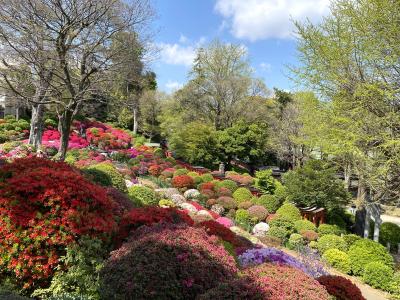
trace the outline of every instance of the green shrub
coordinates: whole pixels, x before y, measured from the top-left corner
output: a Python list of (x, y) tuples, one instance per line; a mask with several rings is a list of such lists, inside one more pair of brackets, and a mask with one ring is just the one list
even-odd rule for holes
[(67, 247), (66, 255), (60, 259), (64, 265), (69, 267), (65, 269), (60, 269), (53, 277), (50, 286), (45, 289), (36, 289), (32, 296), (48, 299), (47, 298), (52, 297), (55, 299), (63, 299), (63, 294), (66, 293), (71, 297), (67, 299), (86, 299), (90, 300), (95, 299), (99, 299), (98, 291), (99, 287), (98, 276), (103, 264), (104, 258), (108, 254), (107, 247), (104, 247), (104, 243), (99, 239), (94, 239), (87, 237), (83, 237), (78, 243)]
[(214, 178), (210, 173), (206, 173), (204, 174), (203, 174), (200, 176), (202, 180), (202, 182), (210, 182), (215, 179)]
[[(93, 174), (96, 172), (104, 174), (108, 176), (112, 183), (112, 186), (118, 189), (123, 192), (127, 192), (127, 189), (124, 177), (112, 164), (108, 163), (98, 163), (100, 164), (93, 165), (87, 168), (87, 170), (91, 170), (91, 174)], [(100, 176), (98, 173), (97, 178), (100, 178), (101, 174)]]
[(30, 129), (30, 123), (27, 121), (23, 119), (20, 119), (17, 123), (19, 128), (22, 129), (18, 131), (24, 130), (26, 130)]
[(363, 275), (365, 267), (368, 263), (373, 262), (381, 262), (391, 268), (393, 267), (393, 257), (390, 255), (385, 247), (378, 243), (368, 239), (362, 239), (355, 242), (349, 249), (348, 253), (350, 260), (351, 267), (353, 274), (358, 275)]
[(233, 197), (237, 203), (238, 204), (242, 202), (248, 201), (252, 199), (253, 197), (253, 196), (249, 189), (248, 189), (244, 187), (240, 187), (233, 193)]
[(375, 288), (386, 290), (390, 290), (393, 279), (394, 273), (393, 269), (381, 262), (375, 261), (367, 264), (364, 269), (363, 276), (363, 281)]
[(390, 286), (391, 298), (391, 299), (395, 300), (399, 300), (400, 298), (400, 271), (397, 271), (394, 275)]
[(276, 227), (271, 227), (267, 233), (267, 237), (268, 236), (272, 237), (277, 238), (283, 243), (286, 241), (287, 241), (289, 235), (290, 235), (287, 230), (284, 229), (286, 228)]
[(390, 248), (394, 250), (397, 249), (398, 245), (400, 242), (400, 227), (396, 224), (388, 222), (385, 222), (381, 224), (380, 230), (379, 241), (382, 245), (386, 246), (388, 242), (391, 246), (392, 247)]
[(133, 186), (128, 189), (128, 194), (130, 198), (137, 206), (156, 205), (158, 204), (158, 200), (156, 194), (153, 189), (150, 188), (145, 186)]
[(345, 252), (347, 250), (347, 246), (344, 240), (340, 237), (335, 235), (329, 234), (323, 236), (319, 238), (317, 242), (318, 244), (318, 249), (321, 254), (324, 254), (326, 250), (333, 249), (337, 249)]
[(304, 246), (305, 242), (303, 238), (300, 234), (294, 233), (292, 234), (291, 234), (288, 241), (288, 245), (290, 249), (295, 249), (295, 250), (300, 248)]
[(188, 172), (186, 175), (190, 176), (193, 180), (196, 186), (201, 183), (202, 183), (202, 180), (200, 176), (197, 172)]
[(324, 260), (330, 265), (336, 269), (344, 273), (350, 273), (351, 268), (350, 265), (350, 260), (348, 255), (344, 252), (335, 248), (331, 249), (326, 250), (322, 256), (323, 260)]
[(268, 170), (256, 171), (255, 176), (255, 182), (254, 186), (258, 189), (264, 194), (274, 194), (277, 184), (278, 181), (272, 176), (272, 170)]
[(299, 220), (294, 222), (295, 228), (298, 233), (300, 233), (307, 230), (316, 231), (316, 226), (311, 222), (307, 220)]
[(298, 208), (292, 204), (288, 203), (284, 204), (276, 211), (277, 216), (278, 215), (284, 217), (294, 222), (298, 220), (301, 220), (301, 216), (300, 212)]
[(58, 125), (57, 121), (56, 121), (52, 119), (46, 119), (45, 121), (45, 125), (46, 127), (50, 126), (54, 128), (57, 128), (58, 126)]
[(100, 170), (96, 169), (82, 169), (81, 171), (84, 175), (87, 178), (91, 181), (102, 186), (111, 186), (113, 185), (110, 177), (108, 174)]
[(178, 169), (175, 171), (173, 176), (175, 177), (176, 176), (185, 175), (189, 173), (189, 170), (188, 170), (184, 168), (179, 168), (181, 169)]
[(269, 234), (271, 231), (271, 229), (273, 229), (271, 234), (269, 235), (277, 237), (284, 241), (288, 239), (291, 234), (295, 231), (294, 227), (294, 223), (290, 220), (286, 218), (278, 216), (271, 221), (269, 222), (270, 228)]
[(315, 205), (319, 207), (323, 207), (329, 210), (335, 208), (345, 206), (348, 202), (350, 198), (350, 194), (346, 190), (341, 180), (336, 177), (336, 170), (332, 168), (328, 164), (321, 160), (308, 160), (303, 167), (295, 169), (284, 174), (283, 181), (287, 190), (288, 200), (303, 206), (311, 206)]
[(350, 249), (351, 246), (357, 241), (363, 239), (359, 236), (354, 234), (345, 234), (347, 235), (343, 235), (343, 238), (346, 243), (348, 249)]
[(320, 236), (327, 235), (336, 235), (340, 236), (343, 232), (343, 230), (339, 227), (336, 225), (324, 224), (320, 224), (317, 231), (318, 232)]
[(227, 188), (232, 191), (232, 193), (236, 191), (238, 187), (236, 182), (235, 182), (232, 180), (227, 179), (227, 180), (220, 181), (216, 181), (215, 187), (216, 186), (218, 188), (223, 188), (221, 187)]
[(275, 213), (281, 204), (279, 200), (273, 195), (262, 195), (254, 201), (256, 204), (264, 206), (268, 211), (270, 213)]
[(162, 158), (166, 157), (165, 156), (165, 152), (160, 148), (156, 148), (153, 153), (155, 157)]
[(251, 225), (251, 219), (249, 214), (247, 210), (243, 209), (239, 209), (236, 211), (235, 218), (235, 222), (239, 225), (245, 228), (245, 229), (249, 229), (249, 228)]

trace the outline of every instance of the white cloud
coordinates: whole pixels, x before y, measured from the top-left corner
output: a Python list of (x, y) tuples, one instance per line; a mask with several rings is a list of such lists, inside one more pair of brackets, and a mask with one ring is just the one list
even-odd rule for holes
[(271, 71), (272, 67), (272, 65), (268, 63), (262, 62), (263, 63), (259, 63), (261, 64), (259, 65), (261, 69), (262, 70), (266, 72), (267, 72)]
[(180, 89), (183, 85), (183, 84), (176, 81), (173, 81), (169, 80), (165, 85), (165, 87), (168, 92), (172, 92), (177, 90)]
[[(220, 26), (230, 28), (232, 34), (236, 37), (253, 41), (270, 38), (276, 38), (285, 39), (293, 37), (293, 33), (294, 27), (292, 23), (291, 18), (295, 20), (303, 20), (308, 17), (311, 21), (316, 21), (320, 20), (322, 16), (328, 14), (330, 0), (237, 0), (216, 0), (215, 10), (225, 18)], [(226, 25), (227, 21), (229, 25)]]
[(185, 35), (181, 34), (179, 40), (179, 42), (183, 44), (188, 42), (188, 39)]
[(158, 46), (160, 49), (160, 53), (162, 62), (169, 64), (175, 65), (179, 65), (190, 66), (192, 65), (196, 55), (196, 50), (193, 46), (187, 45), (189, 46), (184, 46), (176, 43), (172, 44), (166, 43), (159, 43)]

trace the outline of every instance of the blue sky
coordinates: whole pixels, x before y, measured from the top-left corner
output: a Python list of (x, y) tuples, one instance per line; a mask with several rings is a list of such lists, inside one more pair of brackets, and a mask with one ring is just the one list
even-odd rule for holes
[(286, 65), (291, 64), (296, 64), (296, 44), (293, 32), (293, 25), (290, 19), (303, 20), (307, 18), (315, 22), (319, 20), (328, 13), (329, 0), (152, 0), (158, 17), (154, 25), (157, 31), (155, 42), (160, 51), (158, 57), (152, 64), (152, 69), (156, 72), (159, 89), (167, 92), (171, 92), (185, 84), (197, 47), (204, 45), (216, 38), (226, 42), (244, 45), (248, 50), (249, 59), (255, 72), (255, 76), (264, 80), (268, 88), (276, 87), (289, 90), (295, 88), (287, 77), (288, 71)]

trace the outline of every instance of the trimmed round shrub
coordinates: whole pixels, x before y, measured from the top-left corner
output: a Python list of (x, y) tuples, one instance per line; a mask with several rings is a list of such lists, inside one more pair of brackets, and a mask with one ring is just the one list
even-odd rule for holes
[(228, 210), (231, 209), (235, 209), (237, 208), (237, 204), (233, 198), (229, 197), (220, 197), (217, 199), (217, 203), (223, 207)]
[(233, 194), (233, 197), (238, 204), (242, 202), (249, 201), (253, 198), (253, 196), (249, 189), (243, 187), (239, 187)]
[(393, 278), (394, 272), (392, 268), (379, 261), (375, 261), (367, 264), (364, 269), (363, 276), (363, 281), (375, 288), (386, 290), (390, 290)]
[(320, 253), (323, 254), (329, 249), (337, 249), (342, 251), (346, 251), (347, 250), (347, 246), (345, 242), (341, 237), (334, 235), (328, 234), (330, 235), (325, 235), (319, 238), (317, 242), (317, 246)]
[(288, 239), (291, 234), (295, 231), (293, 222), (283, 217), (278, 216), (269, 222), (270, 228), (268, 235), (280, 238), (284, 241)]
[(299, 220), (294, 222), (295, 229), (298, 233), (302, 233), (302, 232), (307, 230), (310, 231), (316, 231), (316, 226), (311, 222), (307, 220)]
[(107, 195), (107, 191), (103, 188), (90, 182), (82, 176), (80, 172), (74, 169), (65, 163), (32, 157), (32, 158), (17, 159), (11, 163), (0, 166), (0, 268), (4, 272), (12, 273), (21, 282), (25, 283), (24, 288), (30, 288), (34, 285), (46, 284), (60, 264), (59, 257), (65, 254), (65, 248), (76, 242), (81, 236), (100, 237), (107, 240), (116, 229), (116, 217), (113, 213), (115, 205)]
[(197, 297), (196, 300), (219, 300), (244, 299), (259, 300), (268, 299), (269, 293), (267, 295), (263, 295), (253, 283), (246, 277), (242, 277), (240, 278), (236, 278), (227, 282), (220, 283), (214, 288), (209, 290), (204, 294)]
[(240, 203), (238, 206), (238, 208), (244, 209), (248, 209), (254, 205), (253, 202), (249, 201), (247, 201)]
[(325, 235), (332, 235), (332, 234), (340, 236), (343, 232), (343, 230), (339, 227), (336, 225), (324, 224), (320, 224), (317, 230), (320, 236)]
[(318, 233), (314, 232), (316, 231), (308, 230), (303, 230), (301, 233), (301, 234), (305, 240), (310, 242), (312, 241), (316, 241), (319, 237)]
[(174, 187), (177, 188), (193, 188), (194, 186), (194, 182), (193, 178), (187, 175), (179, 175), (173, 177), (171, 182)]
[(135, 186), (130, 187), (128, 190), (128, 194), (130, 198), (134, 203), (136, 206), (157, 205), (158, 203), (158, 199), (154, 190), (148, 187), (135, 185)]
[(237, 183), (232, 180), (231, 180), (227, 179), (229, 180), (217, 181), (216, 182), (216, 187), (218, 188), (222, 188), (222, 187), (230, 189), (232, 193), (235, 192), (238, 187)]
[(348, 254), (340, 250), (336, 249), (327, 249), (322, 256), (323, 259), (330, 265), (336, 269), (344, 273), (350, 273), (351, 268), (350, 267), (350, 260)]
[(202, 183), (202, 180), (200, 176), (197, 172), (188, 172), (186, 175), (190, 176), (193, 180), (195, 185), (197, 186), (198, 184)]
[(348, 279), (341, 276), (329, 275), (325, 275), (318, 278), (318, 282), (326, 288), (329, 294), (333, 296), (338, 300), (365, 300), (359, 288), (353, 283)]
[(304, 241), (303, 237), (299, 234), (298, 233), (294, 233), (292, 234), (291, 234), (288, 241), (288, 245), (290, 249), (298, 249), (304, 246)]
[(378, 243), (368, 239), (362, 239), (356, 242), (349, 248), (348, 254), (350, 259), (351, 269), (353, 274), (359, 276), (363, 275), (366, 265), (371, 262), (381, 262), (387, 266), (393, 269), (393, 257), (390, 255), (385, 247)]
[(219, 188), (217, 193), (218, 193), (219, 196), (225, 196), (232, 197), (232, 193), (230, 189), (224, 187), (220, 187), (222, 188)]
[(176, 205), (172, 200), (166, 199), (161, 199), (158, 203), (159, 206), (165, 208), (171, 207), (175, 207)]
[(385, 222), (381, 224), (380, 229), (379, 242), (386, 247), (387, 243), (390, 243), (391, 247), (391, 249), (397, 249), (398, 245), (400, 242), (400, 227), (396, 224), (388, 222)]
[(201, 175), (200, 176), (202, 180), (202, 182), (207, 183), (205, 182), (210, 182), (215, 179), (214, 178), (210, 173), (206, 173)]
[(243, 273), (250, 278), (262, 293), (265, 298), (263, 299), (287, 299), (310, 300), (328, 300), (330, 297), (325, 288), (314, 279), (298, 269), (283, 265), (278, 265), (269, 263), (265, 263), (260, 265), (246, 269)]
[(254, 205), (247, 209), (247, 211), (251, 219), (255, 221), (255, 222), (264, 221), (268, 215), (268, 212), (266, 208), (262, 206), (258, 205)]
[(301, 216), (300, 212), (298, 208), (292, 204), (288, 203), (284, 204), (276, 211), (277, 216), (278, 215), (284, 217), (294, 222), (298, 220), (301, 220)]
[(255, 201), (256, 204), (264, 206), (270, 213), (275, 213), (278, 208), (280, 207), (281, 203), (274, 195), (263, 195), (258, 198)]
[(95, 165), (93, 165), (87, 168), (87, 172), (89, 172), (93, 177), (96, 172), (99, 173), (94, 177), (96, 178), (100, 178), (104, 176), (108, 176), (110, 181), (112, 182), (112, 186), (126, 193), (127, 189), (124, 177), (121, 173), (119, 173), (117, 169), (110, 163), (103, 162)]
[(223, 246), (219, 244), (218, 239), (214, 236), (210, 236), (201, 228), (182, 226), (160, 224), (150, 227), (143, 227), (134, 232), (129, 241), (116, 251), (111, 252), (111, 256), (106, 262), (100, 273), (100, 291), (101, 299), (192, 299), (223, 282), (233, 279), (238, 270), (233, 257), (227, 253)]
[(251, 219), (249, 214), (247, 210), (242, 209), (238, 209), (235, 214), (235, 219), (236, 223), (247, 228), (250, 224)]
[(188, 170), (184, 168), (180, 168), (182, 169), (177, 169), (175, 170), (173, 175), (174, 177), (182, 175), (185, 175), (189, 173), (189, 170)]
[(348, 249), (357, 241), (363, 239), (359, 236), (354, 234), (345, 234), (347, 235), (343, 235), (343, 238), (346, 243)]
[(198, 185), (198, 190), (202, 191), (205, 190), (209, 190), (214, 191), (215, 185), (214, 183), (210, 182), (205, 182)]
[(109, 187), (113, 186), (112, 181), (109, 175), (104, 172), (101, 171), (96, 169), (82, 169), (81, 171), (86, 178), (91, 181), (102, 186)]

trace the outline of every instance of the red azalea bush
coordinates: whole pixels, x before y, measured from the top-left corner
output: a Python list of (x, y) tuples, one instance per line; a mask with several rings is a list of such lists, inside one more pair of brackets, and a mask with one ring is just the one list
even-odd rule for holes
[(305, 230), (301, 231), (301, 234), (304, 239), (308, 241), (315, 241), (317, 240), (319, 236), (318, 233), (312, 230)]
[(218, 242), (216, 237), (207, 235), (203, 229), (186, 226), (159, 224), (151, 227), (142, 227), (133, 233), (129, 241), (117, 250), (112, 252), (100, 273), (100, 294), (102, 299), (192, 299), (222, 282), (232, 279), (238, 271), (234, 260)]
[(212, 220), (208, 221), (204, 221), (196, 225), (204, 228), (208, 235), (214, 235), (220, 238), (224, 241), (231, 243), (235, 248), (238, 247), (243, 247), (247, 248), (252, 246), (251, 242), (237, 235), (228, 228), (217, 222)]
[(234, 174), (228, 174), (227, 173), (226, 178), (234, 181), (241, 185), (250, 185), (254, 183), (254, 178), (248, 175)]
[(199, 185), (199, 189), (202, 193), (205, 190), (209, 190), (213, 191), (215, 187), (214, 183), (212, 182), (204, 182), (206, 183), (202, 183)]
[(102, 127), (91, 127), (86, 130), (86, 138), (89, 143), (98, 147), (102, 148), (106, 150), (128, 148), (131, 141), (131, 137), (124, 131), (120, 129), (116, 129), (111, 127), (112, 126), (105, 125), (106, 128)]
[(232, 197), (232, 191), (230, 189), (223, 187), (222, 187), (218, 189), (218, 196), (223, 196)]
[(127, 212), (131, 210), (135, 207), (133, 203), (129, 197), (124, 193), (117, 189), (113, 187), (106, 187), (107, 194), (109, 198), (113, 200), (115, 204), (113, 211), (114, 215), (121, 217)]
[(261, 292), (265, 295), (270, 295), (270, 299), (286, 299), (309, 300), (326, 300), (330, 299), (330, 296), (322, 285), (317, 281), (300, 270), (299, 269), (283, 265), (278, 265), (269, 263), (265, 263), (245, 270), (244, 275), (249, 277), (258, 287)]
[(148, 168), (148, 171), (152, 176), (157, 177), (161, 174), (162, 170), (161, 166), (159, 165), (153, 165)]
[(180, 175), (172, 178), (172, 185), (176, 188), (191, 188), (194, 186), (194, 182), (193, 178), (187, 175)]
[(0, 230), (0, 268), (14, 274), (21, 282), (25, 282), (25, 289), (36, 283), (40, 285), (50, 278), (59, 263), (59, 257), (64, 253), (65, 247), (74, 242), (84, 235), (100, 237), (107, 237), (117, 228), (113, 213), (114, 203), (108, 198), (104, 189), (88, 181), (80, 174), (67, 164), (38, 158), (30, 158), (28, 159), (16, 159), (13, 163), (5, 165), (0, 168)]
[(236, 278), (227, 282), (223, 282), (218, 285), (214, 288), (209, 290), (205, 293), (197, 297), (196, 300), (205, 300), (228, 299), (239, 299), (258, 300), (271, 299), (269, 293), (264, 295), (250, 279), (246, 277), (239, 277), (241, 278)]
[(322, 276), (317, 279), (319, 283), (323, 285), (327, 289), (328, 293), (334, 297), (339, 300), (365, 300), (359, 288), (354, 284), (350, 280), (340, 276), (330, 275), (325, 275), (327, 276)]
[(126, 239), (131, 231), (143, 225), (150, 226), (157, 223), (167, 223), (178, 224), (183, 223), (191, 226), (195, 224), (187, 213), (179, 210), (175, 208), (164, 208), (152, 206), (148, 206), (146, 207), (136, 208), (131, 210), (124, 215), (120, 223), (118, 235), (117, 240), (117, 244), (119, 244), (125, 239)]

